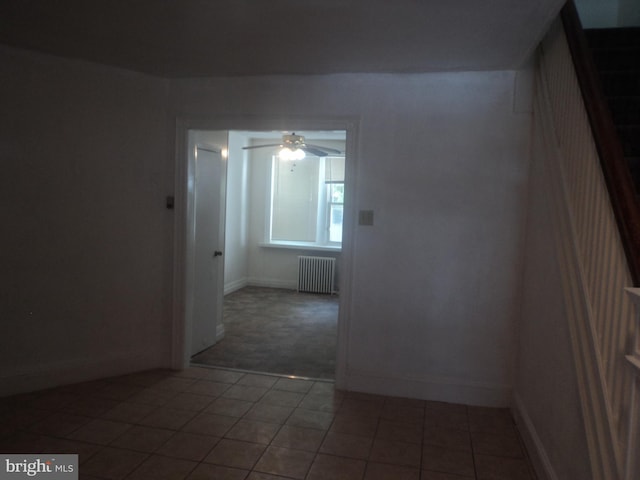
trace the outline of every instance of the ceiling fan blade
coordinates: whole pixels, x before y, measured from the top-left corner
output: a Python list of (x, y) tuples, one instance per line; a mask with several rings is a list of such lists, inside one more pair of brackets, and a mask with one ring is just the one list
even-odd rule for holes
[(317, 149), (324, 151), (328, 154), (337, 154), (341, 155), (343, 152), (337, 149), (328, 147), (310, 144), (306, 144), (307, 149), (308, 148), (312, 148)]
[(311, 147), (308, 145), (303, 146), (305, 147), (300, 147), (303, 151), (317, 157), (323, 157), (328, 155), (328, 153), (315, 147)]
[(268, 144), (260, 145), (246, 146), (241, 148), (244, 149), (251, 149), (264, 148), (271, 147), (269, 148), (277, 147), (281, 147), (282, 149), (283, 145), (280, 143), (278, 144)]

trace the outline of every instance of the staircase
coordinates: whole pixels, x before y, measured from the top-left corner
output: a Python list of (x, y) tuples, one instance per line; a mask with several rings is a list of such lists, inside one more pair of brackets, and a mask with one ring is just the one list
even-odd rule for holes
[(589, 46), (599, 73), (604, 93), (611, 112), (634, 183), (636, 196), (640, 197), (640, 27), (630, 27), (628, 28), (594, 29), (585, 30)]

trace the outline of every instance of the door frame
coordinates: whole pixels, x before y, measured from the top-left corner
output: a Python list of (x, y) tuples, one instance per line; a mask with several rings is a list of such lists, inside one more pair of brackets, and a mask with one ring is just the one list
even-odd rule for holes
[(187, 211), (189, 196), (193, 194), (193, 183), (188, 166), (188, 130), (243, 131), (340, 130), (346, 131), (345, 208), (343, 222), (343, 237), (341, 259), (339, 310), (337, 329), (336, 375), (335, 380), (337, 388), (345, 386), (348, 373), (348, 354), (351, 306), (352, 278), (357, 217), (356, 210), (358, 157), (357, 153), (359, 117), (306, 117), (292, 116), (288, 117), (250, 116), (235, 116), (180, 117), (176, 120), (175, 165), (174, 249), (173, 280), (173, 310), (171, 356), (171, 367), (178, 370), (186, 369), (190, 363), (189, 347), (190, 335), (186, 319), (186, 305), (187, 291), (186, 272), (188, 229), (193, 227), (188, 224)]

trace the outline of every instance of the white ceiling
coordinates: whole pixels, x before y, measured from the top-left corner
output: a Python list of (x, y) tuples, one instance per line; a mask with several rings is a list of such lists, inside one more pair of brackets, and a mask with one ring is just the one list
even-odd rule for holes
[(0, 43), (75, 58), (83, 59), (166, 77), (278, 74), (316, 74), (346, 72), (412, 72), (516, 69), (523, 65), (563, 4), (562, 0), (195, 0), (0, 0)]

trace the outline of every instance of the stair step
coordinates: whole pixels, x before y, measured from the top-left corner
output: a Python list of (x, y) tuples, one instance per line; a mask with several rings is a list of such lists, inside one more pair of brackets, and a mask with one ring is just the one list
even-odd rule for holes
[(608, 97), (607, 102), (610, 108), (612, 116), (616, 125), (629, 125), (640, 124), (640, 97)]
[(592, 52), (598, 70), (602, 72), (610, 71), (615, 72), (636, 70), (640, 72), (640, 46), (635, 47), (615, 48), (616, 49), (593, 47)]
[(615, 126), (618, 132), (625, 156), (626, 157), (640, 157), (640, 125), (626, 125), (624, 126)]
[(588, 42), (591, 47), (623, 47), (640, 46), (640, 27), (626, 27), (622, 28), (585, 29), (585, 32)]
[(609, 97), (624, 96), (640, 96), (640, 72), (636, 71), (629, 71), (627, 72), (601, 72), (600, 75), (605, 96)]

